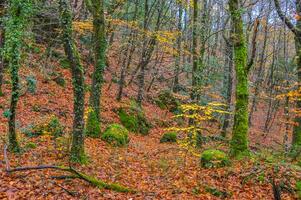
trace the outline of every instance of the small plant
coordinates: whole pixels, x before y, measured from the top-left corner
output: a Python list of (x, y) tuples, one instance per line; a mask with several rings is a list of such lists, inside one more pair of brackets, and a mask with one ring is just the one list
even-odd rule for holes
[(26, 149), (33, 149), (37, 148), (37, 144), (33, 142), (29, 142), (23, 147)]
[(50, 135), (54, 137), (54, 138), (61, 137), (64, 133), (64, 126), (62, 125), (61, 124), (58, 118), (54, 116), (52, 116), (34, 125), (30, 125), (28, 128), (24, 129), (23, 129), (22, 133), (28, 137), (37, 137), (43, 135)]
[(231, 196), (230, 194), (225, 191), (222, 191), (214, 187), (205, 186), (205, 191), (217, 197), (223, 198), (223, 199), (228, 197)]
[(6, 118), (9, 118), (11, 115), (11, 111), (8, 109), (7, 109), (3, 112), (3, 116)]
[(161, 144), (162, 143), (170, 142), (173, 143), (177, 141), (177, 133), (175, 132), (167, 132), (169, 133), (165, 133), (160, 140)]
[(37, 81), (35, 77), (36, 76), (30, 75), (32, 76), (27, 76), (26, 78), (26, 82), (28, 90), (31, 94), (32, 94), (36, 93), (37, 85)]
[(209, 168), (222, 167), (226, 166), (230, 164), (230, 161), (227, 155), (223, 151), (212, 149), (208, 150), (206, 150), (201, 154), (200, 163), (201, 161), (201, 166), (205, 168)]
[(127, 145), (129, 142), (128, 134), (128, 130), (124, 127), (122, 125), (116, 124), (112, 124), (108, 126), (103, 134), (102, 133), (101, 139), (114, 146), (118, 146), (119, 147)]
[(177, 127), (172, 127), (165, 129), (168, 131), (185, 133), (185, 137), (178, 141), (179, 146), (187, 150), (196, 156), (200, 156), (199, 152), (195, 150), (202, 146), (204, 142), (205, 137), (203, 137), (203, 132), (207, 133), (211, 133), (213, 131), (207, 129), (206, 124), (208, 123), (212, 123), (213, 121), (217, 121), (215, 115), (228, 113), (230, 112), (224, 111), (224, 104), (216, 102), (210, 102), (205, 105), (191, 104), (184, 104), (179, 106), (180, 112), (182, 114), (175, 115), (174, 118), (178, 119), (180, 118), (190, 122), (187, 127), (187, 123), (183, 124), (185, 126)]
[(163, 92), (162, 90), (158, 97), (155, 101), (156, 104), (162, 109), (168, 109), (169, 111), (177, 113), (179, 111), (178, 108), (180, 105), (180, 103), (178, 99), (174, 97), (173, 93), (172, 92), (168, 90), (164, 90)]

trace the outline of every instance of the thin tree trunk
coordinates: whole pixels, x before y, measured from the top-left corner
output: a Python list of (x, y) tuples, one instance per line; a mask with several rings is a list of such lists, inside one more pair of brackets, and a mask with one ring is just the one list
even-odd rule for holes
[[(269, 12), (266, 18), (266, 23), (264, 31), (264, 35), (262, 51), (260, 58), (258, 71), (257, 73), (257, 77), (255, 83), (254, 96), (252, 100), (250, 113), (249, 116), (249, 125), (252, 126), (252, 119), (254, 111), (256, 111), (257, 100), (260, 90), (261, 87), (260, 87), (263, 80), (263, 73), (265, 66), (265, 54), (267, 45), (268, 37), (268, 31), (269, 29), (268, 22), (270, 14), (270, 6), (268, 12)], [(271, 4), (270, 5), (271, 7)]]
[(179, 90), (179, 82), (180, 66), (181, 56), (181, 52), (182, 44), (181, 46), (182, 38), (182, 16), (183, 12), (181, 2), (178, 6), (178, 27), (177, 27), (179, 34), (177, 38), (177, 44), (176, 46), (177, 50), (177, 54), (175, 60), (175, 75), (173, 87), (173, 92), (178, 92)]
[(71, 66), (72, 78), (74, 97), (74, 116), (73, 121), (72, 142), (70, 159), (75, 162), (81, 163), (85, 162), (84, 139), (84, 95), (85, 97), (84, 90), (84, 79), (83, 68), (80, 61), (80, 57), (76, 46), (72, 37), (72, 15), (70, 7), (70, 3), (66, 0), (60, 0), (61, 25), (63, 32), (63, 40), (65, 52), (69, 61)]

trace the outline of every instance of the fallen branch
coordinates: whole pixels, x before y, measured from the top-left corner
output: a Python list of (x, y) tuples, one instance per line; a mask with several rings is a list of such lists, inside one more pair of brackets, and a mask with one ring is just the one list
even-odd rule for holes
[(70, 166), (70, 167), (51, 165), (46, 165), (34, 166), (22, 167), (10, 168), (9, 161), (7, 155), (7, 147), (5, 144), (4, 149), (4, 158), (6, 165), (6, 171), (7, 173), (11, 173), (21, 171), (37, 170), (50, 169), (58, 170), (68, 172), (72, 174), (74, 176), (65, 176), (67, 177), (78, 178), (87, 182), (96, 187), (100, 189), (107, 189), (112, 190), (118, 192), (131, 193), (135, 193), (136, 191), (132, 189), (128, 188), (117, 183), (107, 183), (92, 176), (90, 176), (76, 170)]

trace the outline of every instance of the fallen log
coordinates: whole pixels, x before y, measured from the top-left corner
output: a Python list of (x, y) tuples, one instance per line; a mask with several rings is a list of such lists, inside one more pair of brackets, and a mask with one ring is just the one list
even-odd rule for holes
[(32, 166), (22, 167), (10, 168), (9, 159), (8, 161), (7, 152), (7, 147), (5, 144), (4, 149), (4, 158), (6, 166), (6, 172), (9, 173), (17, 172), (21, 171), (40, 170), (49, 169), (63, 171), (67, 172), (72, 174), (73, 175), (68, 177), (77, 178), (83, 180), (100, 189), (105, 189), (112, 190), (118, 192), (131, 193), (135, 193), (136, 191), (127, 187), (121, 185), (117, 183), (107, 183), (92, 176), (90, 176), (75, 169), (71, 166), (67, 167), (66, 166), (46, 165)]

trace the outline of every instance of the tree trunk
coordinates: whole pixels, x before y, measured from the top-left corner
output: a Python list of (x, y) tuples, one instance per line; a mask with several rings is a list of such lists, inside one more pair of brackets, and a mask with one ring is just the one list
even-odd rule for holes
[(177, 27), (179, 34), (177, 38), (176, 44), (177, 54), (175, 60), (175, 76), (173, 86), (173, 92), (175, 92), (175, 93), (179, 91), (179, 80), (180, 68), (181, 54), (181, 50), (182, 44), (181, 46), (182, 38), (182, 18), (183, 12), (181, 2), (178, 6), (178, 27)]
[[(227, 111), (230, 112), (231, 105), (232, 99), (232, 85), (233, 85), (232, 81), (233, 61), (233, 45), (231, 40), (229, 39), (226, 40), (225, 59), (224, 82), (225, 94), (225, 98), (227, 105)], [(226, 113), (225, 116), (222, 127), (221, 135), (224, 137), (228, 136), (227, 135), (227, 130), (229, 126), (230, 122), (230, 117), (232, 116), (228, 113)]]
[(237, 85), (236, 86), (236, 102), (234, 118), (233, 134), (231, 144), (231, 153), (234, 157), (248, 152), (248, 128), (249, 130), (248, 121), (248, 99), (249, 95), (248, 88), (247, 54), (246, 41), (245, 35), (243, 27), (243, 21), (242, 16), (240, 12), (240, 0), (229, 0), (229, 9), (231, 16), (233, 33), (232, 38), (234, 50), (234, 61), (236, 72)]
[(26, 0), (20, 2), (19, 0), (13, 0), (9, 2), (8, 15), (8, 20), (5, 27), (6, 37), (6, 41), (4, 49), (4, 55), (8, 63), (10, 69), (11, 81), (11, 92), (10, 109), (8, 125), (9, 125), (9, 149), (14, 152), (18, 152), (20, 150), (17, 139), (16, 128), (16, 112), (20, 89), (19, 86), (19, 70), (21, 63), (21, 50), (23, 45), (23, 41), (24, 31), (27, 27), (28, 23), (28, 19), (31, 13), (31, 6), (30, 1)]
[(101, 90), (103, 82), (103, 76), (106, 60), (105, 62), (106, 46), (106, 38), (105, 27), (104, 8), (104, 4), (103, 0), (94, 0), (90, 1), (86, 1), (87, 6), (93, 17), (93, 40), (94, 46), (93, 44), (94, 56), (94, 71), (92, 77), (92, 81), (91, 92), (89, 102), (92, 109), (95, 113), (97, 117), (98, 121), (100, 121), (100, 104)]
[(63, 40), (65, 52), (69, 61), (71, 66), (72, 78), (74, 97), (74, 116), (73, 123), (72, 142), (70, 160), (76, 162), (82, 163), (85, 162), (86, 156), (85, 158), (84, 143), (84, 98), (84, 79), (83, 68), (81, 64), (80, 57), (76, 46), (72, 37), (72, 15), (70, 7), (70, 2), (67, 0), (60, 0), (61, 25), (63, 32)]

